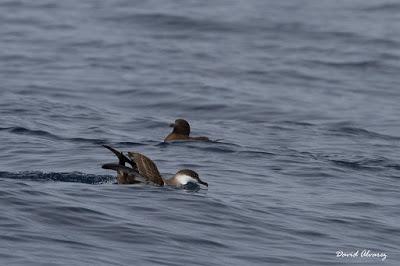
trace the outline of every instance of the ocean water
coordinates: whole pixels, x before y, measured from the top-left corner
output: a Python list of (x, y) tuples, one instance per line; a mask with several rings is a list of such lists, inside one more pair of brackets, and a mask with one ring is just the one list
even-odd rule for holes
[[(249, 0), (185, 1), (74, 0), (62, 1), (0, 0), (0, 265), (358, 265), (399, 265), (400, 261), (400, 77), (400, 3), (394, 0), (282, 1)], [(101, 168), (101, 164), (117, 160), (101, 144), (108, 144), (124, 151), (141, 152), (154, 160), (164, 175), (171, 176), (179, 169), (190, 168), (198, 172), (210, 187), (196, 192), (142, 185), (116, 186), (114, 173)], [(165, 144), (162, 139), (171, 131), (168, 125), (177, 118), (185, 118), (191, 123), (193, 135), (204, 135), (218, 141)], [(361, 256), (363, 250), (387, 255), (386, 259)], [(354, 252), (359, 250), (359, 257), (337, 257), (337, 251)]]

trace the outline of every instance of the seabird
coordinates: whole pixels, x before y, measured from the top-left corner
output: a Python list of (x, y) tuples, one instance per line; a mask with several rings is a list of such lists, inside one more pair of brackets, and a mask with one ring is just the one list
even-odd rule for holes
[(176, 119), (174, 123), (170, 124), (170, 127), (173, 127), (173, 131), (164, 139), (164, 142), (180, 140), (193, 141), (209, 141), (209, 138), (201, 136), (202, 137), (193, 137), (189, 136), (190, 134), (190, 126), (188, 122), (186, 120), (182, 119)]
[[(102, 145), (111, 151), (118, 157), (119, 161), (118, 163), (109, 163), (102, 165), (102, 169), (109, 169), (117, 171), (117, 178), (118, 184), (125, 184), (148, 183), (154, 184), (159, 186), (163, 186), (167, 185), (182, 188), (193, 185), (199, 187), (199, 183), (208, 187), (208, 184), (200, 179), (198, 174), (194, 171), (189, 169), (183, 169), (178, 171), (172, 178), (168, 179), (163, 178), (154, 162), (150, 159), (142, 154), (134, 152), (128, 152), (128, 156), (126, 156), (121, 152), (107, 145)], [(125, 163), (128, 163), (131, 167), (126, 166)]]

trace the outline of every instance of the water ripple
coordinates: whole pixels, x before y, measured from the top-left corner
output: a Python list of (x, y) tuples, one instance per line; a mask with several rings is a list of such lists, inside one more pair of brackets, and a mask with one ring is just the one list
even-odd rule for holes
[(4, 172), (0, 172), (0, 178), (4, 178), (18, 180), (28, 180), (45, 182), (49, 181), (60, 182), (74, 182), (90, 184), (98, 184), (109, 183), (115, 181), (115, 178), (110, 176), (104, 175), (103, 176), (99, 175), (95, 175), (82, 173), (78, 172), (64, 173), (54, 173), (32, 172), (22, 172), (18, 173)]

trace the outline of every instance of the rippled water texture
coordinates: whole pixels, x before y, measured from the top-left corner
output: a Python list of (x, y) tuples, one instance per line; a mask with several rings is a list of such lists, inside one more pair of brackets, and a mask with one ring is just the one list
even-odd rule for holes
[[(400, 78), (400, 5), (398, 1), (383, 0), (291, 1), (130, 1), (126, 0), (10, 1), (2, 0), (0, 8), (0, 265), (341, 265), (351, 263), (374, 265), (399, 265), (400, 227), (399, 189), (400, 175)], [(113, 172), (101, 169), (101, 164), (117, 160), (101, 144), (112, 145), (124, 151), (139, 151), (152, 158), (165, 176), (172, 176), (178, 169), (189, 168), (197, 171), (210, 187), (196, 192), (148, 186), (117, 186)], [(168, 124), (180, 116), (191, 121), (193, 135), (206, 135), (217, 142), (164, 144), (162, 140), (170, 131)], [(353, 252), (365, 249), (388, 254), (384, 262), (379, 258), (336, 258), (336, 251)]]

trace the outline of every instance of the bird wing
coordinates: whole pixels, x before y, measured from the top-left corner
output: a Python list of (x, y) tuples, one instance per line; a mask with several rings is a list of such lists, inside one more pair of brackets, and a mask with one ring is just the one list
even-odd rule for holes
[(115, 149), (110, 146), (106, 145), (104, 145), (102, 146), (108, 149), (116, 155), (119, 160), (119, 165), (125, 166), (125, 163), (129, 163), (132, 167), (132, 169), (137, 170), (137, 166), (136, 166), (135, 162), (126, 157), (123, 153)]
[(157, 184), (161, 186), (164, 185), (164, 182), (159, 171), (157, 167), (153, 161), (147, 157), (139, 153), (133, 152), (128, 152), (128, 157), (136, 164), (138, 172), (140, 173), (140, 175), (147, 179), (147, 181)]

